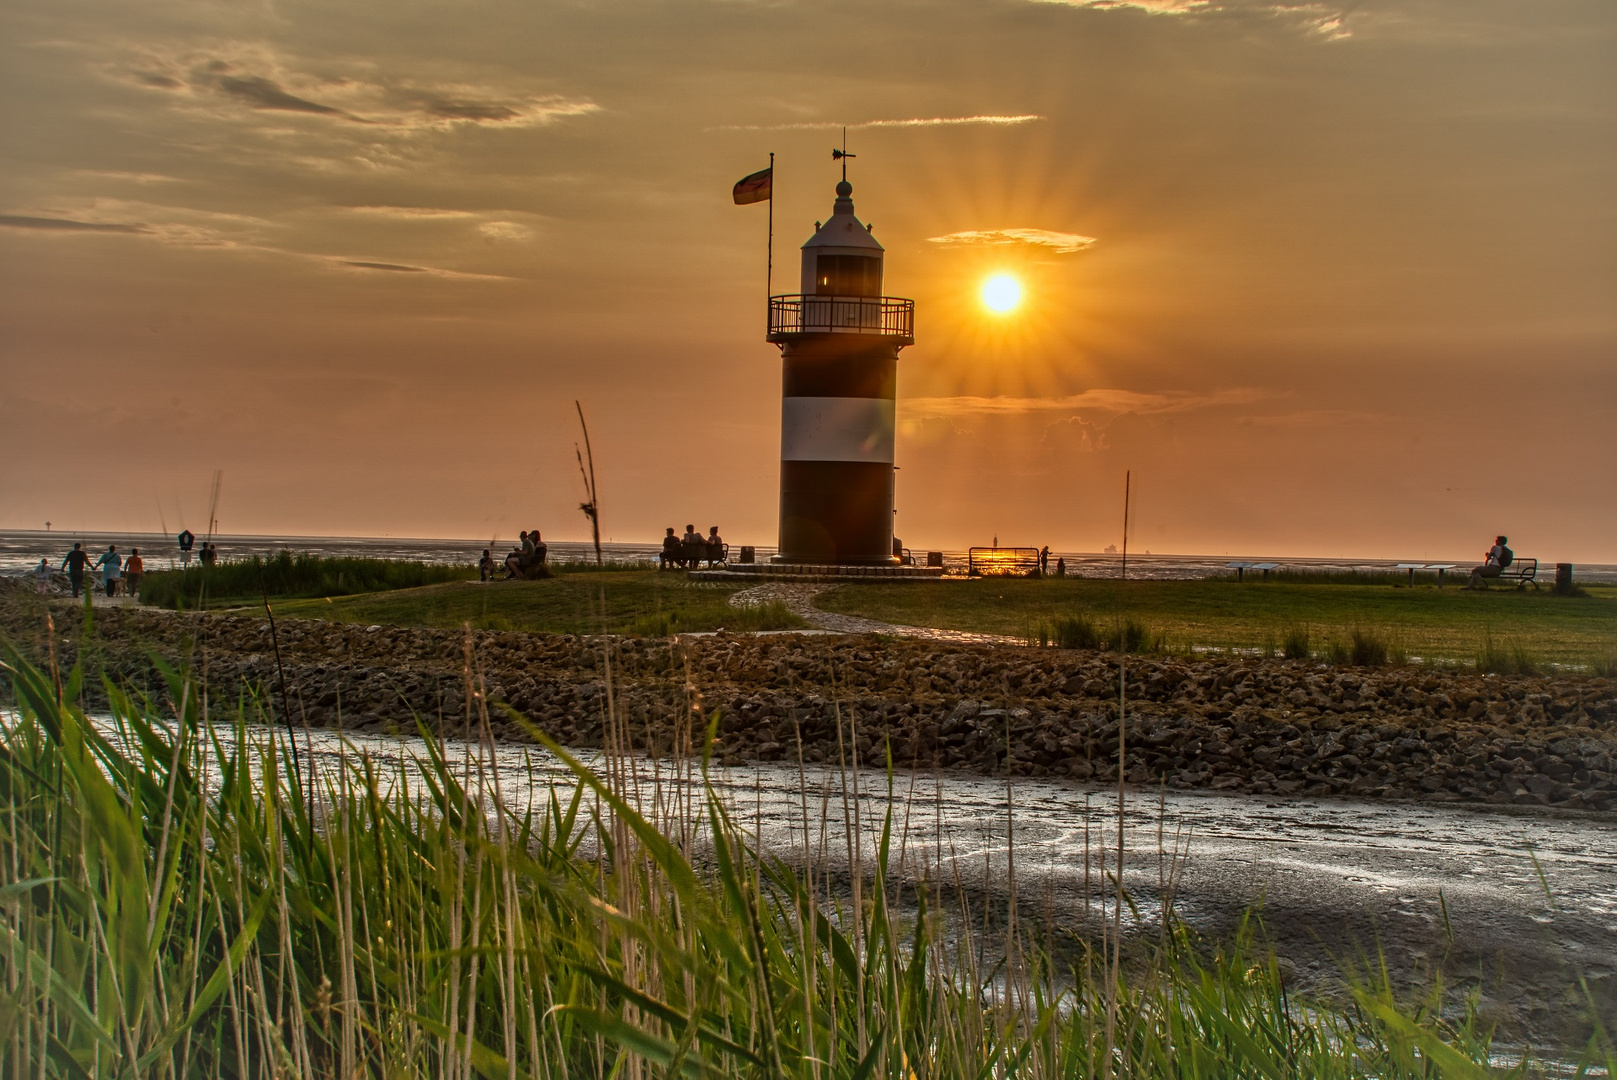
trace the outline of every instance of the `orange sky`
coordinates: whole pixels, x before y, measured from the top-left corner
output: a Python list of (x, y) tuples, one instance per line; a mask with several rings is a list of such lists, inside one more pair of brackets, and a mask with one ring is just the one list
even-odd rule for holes
[[(1327, 4), (921, 0), (888, 4), (724, 1), (216, 3), (67, 0), (0, 13), (0, 527), (135, 531), (202, 523), (214, 470), (225, 473), (219, 520), (225, 532), (503, 537), (534, 524), (556, 539), (587, 536), (573, 451), (576, 397), (591, 420), (605, 532), (618, 540), (651, 540), (667, 525), (718, 524), (731, 542), (775, 542), (780, 361), (763, 337), (765, 206), (731, 206), (729, 185), (777, 152), (776, 292), (795, 290), (797, 247), (830, 208), (839, 125), (847, 123), (857, 210), (888, 250), (886, 291), (917, 300), (917, 342), (900, 359), (898, 534), (914, 548), (1000, 541), (1094, 551), (1118, 539), (1124, 469), (1133, 470), (1137, 512), (1131, 548), (1170, 552), (1465, 558), (1505, 531), (1518, 551), (1548, 560), (1617, 562), (1617, 94), (1617, 10), (1606, 0)], [(977, 287), (1001, 270), (1020, 275), (1027, 299), (1012, 317), (985, 314)]]

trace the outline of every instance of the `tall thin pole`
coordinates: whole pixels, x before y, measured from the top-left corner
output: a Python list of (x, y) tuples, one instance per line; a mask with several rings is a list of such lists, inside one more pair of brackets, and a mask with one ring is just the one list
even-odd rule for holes
[(1125, 507), (1123, 529), (1122, 570), (1122, 579), (1126, 581), (1127, 571), (1127, 552), (1129, 516), (1130, 480), (1131, 472), (1126, 470), (1125, 481)]
[(772, 299), (772, 247), (773, 225), (773, 197), (774, 177), (773, 173), (775, 157), (775, 152), (770, 152), (770, 193), (768, 215), (768, 236), (766, 262), (766, 311)]

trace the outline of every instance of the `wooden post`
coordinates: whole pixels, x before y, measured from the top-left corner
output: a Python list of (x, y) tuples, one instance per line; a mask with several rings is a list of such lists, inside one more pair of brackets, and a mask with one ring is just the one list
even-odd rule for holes
[(1567, 594), (1573, 591), (1573, 563), (1556, 563), (1554, 591), (1559, 594)]

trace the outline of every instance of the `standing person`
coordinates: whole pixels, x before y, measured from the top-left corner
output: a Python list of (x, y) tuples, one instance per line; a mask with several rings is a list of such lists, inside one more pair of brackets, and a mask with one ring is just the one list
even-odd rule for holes
[(62, 566), (68, 570), (73, 597), (77, 599), (84, 584), (85, 572), (89, 560), (87, 553), (83, 551), (81, 543), (75, 543), (72, 550), (63, 558)]
[(490, 549), (483, 549), (482, 556), (478, 564), (480, 572), (480, 581), (487, 582), (491, 580), (497, 569), (496, 561), (492, 558)]
[(200, 556), (200, 562), (206, 568), (211, 568), (216, 565), (218, 555), (216, 545), (210, 542), (205, 541)]
[(138, 598), (138, 588), (144, 572), (144, 565), (138, 548), (132, 548), (124, 567), (125, 587), (125, 593), (132, 598)]
[(1040, 550), (1038, 557), (1039, 570), (1041, 577), (1047, 575), (1050, 550), (1046, 544)]
[(102, 572), (104, 594), (110, 598), (116, 595), (122, 562), (122, 558), (117, 554), (115, 545), (109, 545), (108, 550), (96, 561), (95, 566)]
[(1508, 546), (1508, 538), (1503, 535), (1498, 535), (1495, 543), (1488, 551), (1483, 565), (1473, 568), (1467, 588), (1480, 589), (1486, 588), (1484, 579), (1499, 577), (1503, 569), (1509, 567), (1513, 561), (1513, 553)]
[(42, 557), (39, 564), (32, 572), (36, 580), (36, 585), (39, 595), (43, 596), (47, 595), (51, 572), (47, 559)]

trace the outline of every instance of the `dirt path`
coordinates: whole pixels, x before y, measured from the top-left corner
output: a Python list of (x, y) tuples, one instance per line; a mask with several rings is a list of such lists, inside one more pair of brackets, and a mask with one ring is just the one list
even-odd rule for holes
[(729, 603), (737, 608), (760, 606), (778, 601), (818, 630), (841, 634), (858, 634), (875, 633), (950, 644), (1027, 644), (1023, 639), (1009, 636), (892, 624), (861, 617), (826, 612), (816, 607), (814, 601), (818, 595), (843, 586), (831, 584), (806, 584), (771, 582), (738, 591), (730, 597)]

